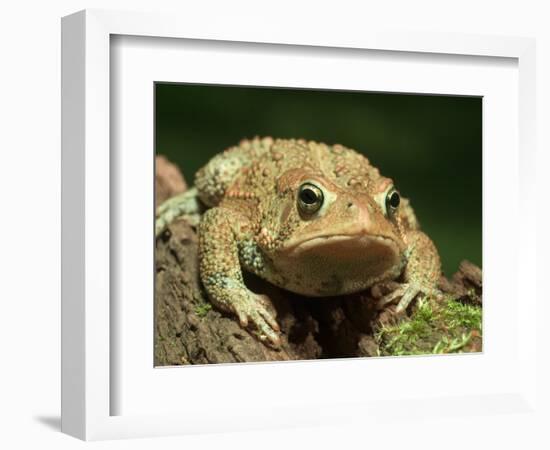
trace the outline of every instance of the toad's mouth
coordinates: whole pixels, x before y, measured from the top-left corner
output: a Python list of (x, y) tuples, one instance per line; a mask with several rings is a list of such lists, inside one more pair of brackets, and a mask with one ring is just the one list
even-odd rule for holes
[(278, 251), (272, 261), (275, 270), (284, 275), (284, 282), (280, 286), (286, 289), (304, 295), (316, 297), (339, 295), (362, 291), (380, 280), (395, 279), (402, 271), (404, 259), (399, 242), (389, 237), (364, 233), (342, 234), (310, 235)]
[(319, 235), (301, 241), (285, 249), (285, 252), (289, 258), (299, 258), (311, 256), (329, 259), (350, 260), (364, 261), (365, 259), (392, 262), (398, 260), (400, 252), (398, 244), (393, 240), (383, 236), (358, 234), (354, 235), (339, 234), (335, 235)]

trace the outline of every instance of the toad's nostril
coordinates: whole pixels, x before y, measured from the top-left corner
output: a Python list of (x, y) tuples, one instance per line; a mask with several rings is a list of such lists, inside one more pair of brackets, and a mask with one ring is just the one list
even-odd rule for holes
[(347, 205), (348, 208), (351, 208), (353, 205), (352, 201), (351, 203), (350, 201)]

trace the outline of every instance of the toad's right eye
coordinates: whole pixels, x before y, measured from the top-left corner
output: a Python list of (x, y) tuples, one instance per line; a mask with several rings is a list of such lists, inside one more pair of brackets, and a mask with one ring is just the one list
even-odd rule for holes
[(312, 214), (318, 211), (321, 207), (323, 203), (324, 197), (322, 190), (317, 186), (309, 182), (306, 182), (301, 185), (298, 192), (298, 197), (297, 201), (299, 209), (304, 213), (308, 214)]

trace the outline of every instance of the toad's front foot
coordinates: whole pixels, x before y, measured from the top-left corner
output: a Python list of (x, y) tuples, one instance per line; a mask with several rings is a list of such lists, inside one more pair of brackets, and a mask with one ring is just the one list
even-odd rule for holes
[(396, 314), (406, 310), (413, 300), (420, 295), (427, 296), (432, 296), (436, 298), (440, 298), (442, 294), (438, 289), (431, 287), (424, 286), (417, 283), (412, 282), (401, 284), (399, 287), (389, 294), (383, 297), (378, 301), (377, 306), (378, 309), (382, 309), (389, 304), (393, 303), (399, 299), (396, 309)]
[(237, 317), (241, 326), (254, 332), (257, 336), (259, 340), (275, 348), (280, 347), (281, 343), (279, 334), (280, 328), (275, 318), (274, 309), (268, 297), (264, 295), (256, 294), (250, 291), (246, 291), (246, 294), (239, 297), (239, 299), (234, 299), (229, 308)]

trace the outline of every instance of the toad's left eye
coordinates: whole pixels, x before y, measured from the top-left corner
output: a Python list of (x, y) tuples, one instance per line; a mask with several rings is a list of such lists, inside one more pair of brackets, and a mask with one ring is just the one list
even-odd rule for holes
[(386, 210), (389, 215), (393, 215), (396, 211), (399, 206), (400, 202), (400, 195), (398, 191), (394, 188), (390, 189), (386, 197)]

